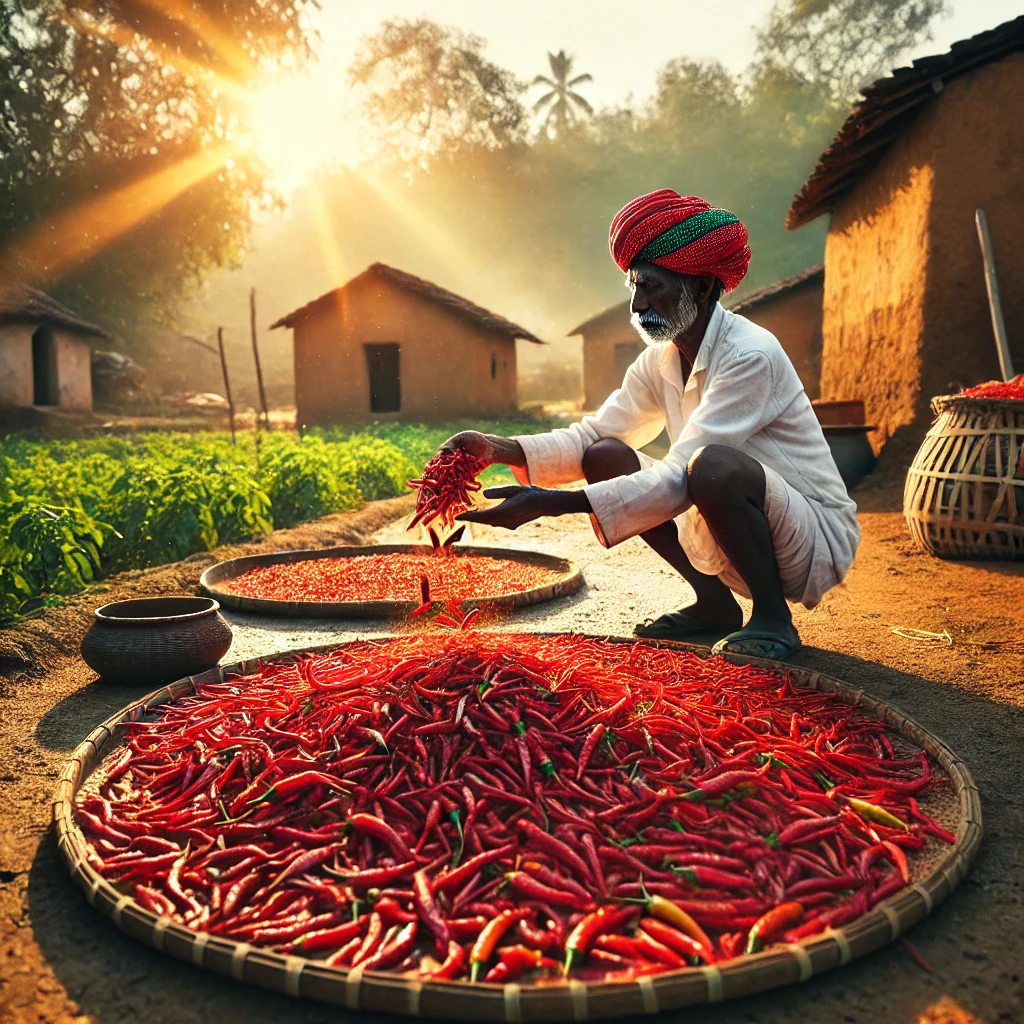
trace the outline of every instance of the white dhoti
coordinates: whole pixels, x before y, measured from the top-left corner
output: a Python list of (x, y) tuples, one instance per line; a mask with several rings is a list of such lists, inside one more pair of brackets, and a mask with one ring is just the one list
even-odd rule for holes
[[(810, 608), (818, 604), (824, 593), (839, 583), (824, 521), (830, 510), (791, 487), (777, 471), (762, 465), (766, 479), (765, 514), (771, 533), (774, 552), (786, 598)], [(701, 573), (719, 577), (731, 590), (749, 598), (750, 590), (716, 542), (706, 522), (695, 505), (675, 518), (681, 545), (692, 565)], [(658, 461), (641, 452), (637, 452), (642, 470), (656, 466)]]

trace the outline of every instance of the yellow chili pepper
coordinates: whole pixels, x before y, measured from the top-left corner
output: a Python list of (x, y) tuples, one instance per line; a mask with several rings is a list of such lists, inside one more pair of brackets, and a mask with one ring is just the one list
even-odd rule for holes
[(847, 796), (846, 800), (855, 811), (867, 820), (893, 828), (899, 828), (909, 832), (909, 827), (906, 823), (883, 808), (866, 801)]
[(713, 956), (713, 943), (701, 927), (690, 915), (666, 898), (655, 895), (650, 897), (646, 909), (649, 914), (673, 926), (696, 941), (700, 945), (706, 949), (709, 955)]

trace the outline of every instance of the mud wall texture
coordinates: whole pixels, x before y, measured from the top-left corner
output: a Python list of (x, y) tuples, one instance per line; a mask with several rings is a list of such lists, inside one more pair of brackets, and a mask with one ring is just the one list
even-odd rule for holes
[(985, 289), (982, 262), (974, 221), (975, 208), (984, 208), (990, 222), (1008, 332), (1017, 365), (1024, 370), (1024, 249), (1016, 245), (1024, 225), (1020, 190), (1024, 177), (1024, 141), (1010, 112), (1024, 110), (1024, 54), (1017, 54), (951, 81), (889, 149), (878, 164), (834, 211), (826, 244), (821, 397), (829, 400), (864, 399), (868, 421), (879, 425), (873, 443), (880, 448), (897, 427), (930, 416), (929, 403), (932, 396), (999, 375)]
[[(478, 328), (424, 298), (367, 275), (335, 293), (333, 304), (322, 303), (301, 317), (294, 327), (295, 387), (298, 422), (304, 426), (339, 424), (357, 425), (376, 420), (435, 421), (464, 416), (510, 415), (516, 411), (516, 343), (506, 336)], [(370, 373), (364, 345), (398, 344), (401, 403), (398, 412), (373, 413), (370, 406)]]
[(33, 405), (33, 380), (32, 341), (33, 325), (13, 323), (0, 324), (0, 407), (27, 407)]
[(56, 356), (58, 379), (59, 408), (77, 411), (91, 411), (93, 404), (91, 373), (91, 347), (82, 337), (75, 332), (62, 328), (54, 328), (52, 332), (56, 349)]
[(864, 399), (867, 422), (879, 426), (872, 438), (880, 447), (898, 427), (913, 420), (920, 400), (920, 347), (924, 318), (924, 282), (927, 268), (928, 224), (933, 174), (909, 136), (894, 143), (879, 167), (834, 214), (826, 242), (822, 332), (823, 340), (820, 397), (826, 400)]
[(795, 286), (744, 308), (738, 314), (770, 331), (779, 341), (793, 364), (810, 399), (819, 398), (821, 366), (823, 287), (820, 279)]
[(583, 371), (584, 405), (587, 410), (596, 410), (612, 392), (621, 386), (625, 370), (643, 349), (644, 343), (630, 322), (629, 302), (622, 302), (593, 320), (585, 331), (580, 331), (583, 339)]
[[(53, 348), (52, 368), (56, 370), (55, 407), (72, 411), (88, 411), (92, 410), (91, 347), (84, 337), (72, 330), (56, 327), (47, 329)], [(38, 323), (15, 322), (0, 325), (0, 408), (28, 408), (34, 405), (33, 336), (40, 327)]]

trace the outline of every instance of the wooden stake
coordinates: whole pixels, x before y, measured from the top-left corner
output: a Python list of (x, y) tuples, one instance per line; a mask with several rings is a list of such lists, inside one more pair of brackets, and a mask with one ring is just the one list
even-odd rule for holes
[(236, 444), (235, 427), (235, 418), (233, 401), (231, 393), (227, 366), (223, 341), (223, 328), (218, 326), (217, 333), (218, 347), (226, 395), (229, 406), (230, 428), (231, 432), (232, 444)]
[(1001, 372), (1004, 381), (1010, 381), (1014, 375), (1000, 299), (993, 251), (985, 212), (979, 208), (976, 212), (976, 224), (982, 251), (990, 312), (997, 348)]
[(250, 291), (250, 323), (252, 343), (257, 379), (260, 399), (264, 420), (264, 428), (269, 431), (269, 415), (259, 354), (257, 338), (255, 292), (254, 286)]

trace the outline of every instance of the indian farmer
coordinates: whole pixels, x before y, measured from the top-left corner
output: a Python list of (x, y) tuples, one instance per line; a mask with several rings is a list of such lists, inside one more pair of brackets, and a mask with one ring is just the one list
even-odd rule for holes
[[(734, 215), (666, 188), (634, 199), (615, 216), (610, 229), (610, 250), (631, 291), (631, 321), (647, 345), (601, 408), (578, 423), (543, 434), (508, 438), (473, 432), (456, 433), (444, 445), (465, 447), (487, 464), (506, 463), (524, 486), (490, 488), (484, 496), (505, 499), (498, 505), (458, 516), (463, 520), (513, 529), (540, 517), (588, 513), (600, 543), (609, 547), (637, 534), (681, 575), (697, 595), (693, 603), (636, 626), (636, 636), (661, 639), (718, 638), (715, 650), (781, 660), (801, 644), (786, 599), (813, 608), (825, 592), (840, 583), (851, 564), (860, 536), (855, 512), (807, 396), (788, 357), (773, 334), (720, 306), (719, 297), (742, 281), (750, 259), (746, 228)], [(637, 451), (659, 435), (664, 426), (673, 444), (662, 462)], [(753, 611), (745, 627), (736, 593), (752, 598)], [(553, 489), (583, 478), (583, 489)]]

